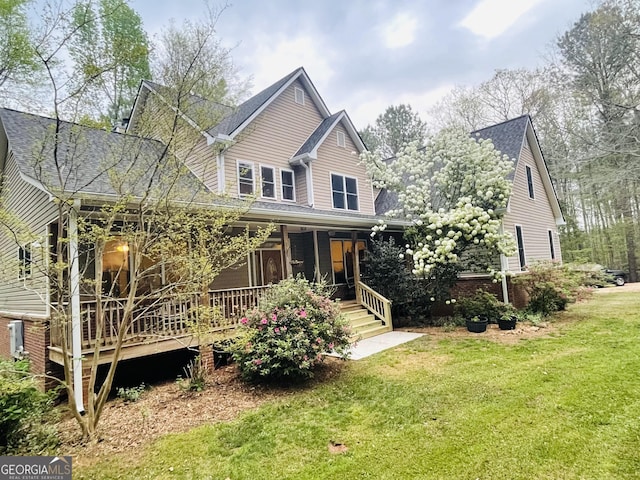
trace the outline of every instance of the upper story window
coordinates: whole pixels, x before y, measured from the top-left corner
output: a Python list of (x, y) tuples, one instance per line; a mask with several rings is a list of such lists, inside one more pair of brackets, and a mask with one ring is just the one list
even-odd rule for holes
[(336, 174), (331, 174), (331, 182), (332, 194), (333, 208), (340, 209), (344, 209), (356, 211), (358, 210), (357, 180), (354, 178)]
[(255, 189), (254, 182), (254, 166), (252, 162), (238, 161), (237, 163), (238, 185), (239, 193), (241, 196), (246, 195), (250, 195), (254, 194)]
[(532, 171), (531, 167), (527, 166), (526, 167), (526, 173), (528, 186), (528, 190), (529, 198), (534, 199), (534, 189)]
[(344, 132), (338, 131), (337, 134), (337, 145), (340, 147), (345, 147), (346, 145), (346, 141)]
[(18, 278), (21, 280), (26, 279), (31, 277), (32, 270), (31, 247), (30, 245), (26, 245), (18, 248), (18, 259), (19, 267)]
[(261, 165), (261, 196), (265, 198), (276, 199), (276, 187), (275, 170), (273, 167)]
[(281, 169), (281, 176), (282, 196), (282, 200), (295, 201), (294, 176), (294, 171), (290, 170)]
[(304, 105), (305, 101), (305, 95), (304, 90), (298, 87), (294, 87), (294, 94), (295, 102), (301, 105)]

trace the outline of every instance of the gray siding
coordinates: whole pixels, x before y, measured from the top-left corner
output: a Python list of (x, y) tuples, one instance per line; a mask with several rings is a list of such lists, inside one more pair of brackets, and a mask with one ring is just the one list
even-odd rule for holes
[(48, 224), (57, 218), (57, 210), (47, 194), (22, 179), (11, 152), (5, 162), (2, 191), (7, 212), (22, 222), (26, 230), (34, 234), (36, 245), (32, 245), (32, 271), (31, 278), (24, 280), (18, 280), (18, 243), (5, 231), (0, 231), (0, 257), (2, 261), (2, 279), (0, 283), (0, 311), (16, 313), (35, 314), (47, 314), (47, 277), (39, 270), (38, 266), (42, 267), (48, 256)]
[[(525, 142), (518, 161), (514, 177), (512, 194), (510, 199), (509, 210), (505, 215), (503, 222), (505, 231), (511, 233), (515, 239), (515, 226), (519, 224), (522, 228), (526, 262), (541, 260), (551, 260), (551, 255), (548, 232), (552, 231), (556, 261), (562, 261), (561, 253), (556, 223), (547, 193), (542, 182), (541, 175), (529, 144)], [(529, 197), (526, 169), (526, 165), (531, 168), (534, 188), (534, 199)], [(519, 261), (517, 253), (512, 257), (508, 258), (509, 270), (515, 272), (520, 271)]]

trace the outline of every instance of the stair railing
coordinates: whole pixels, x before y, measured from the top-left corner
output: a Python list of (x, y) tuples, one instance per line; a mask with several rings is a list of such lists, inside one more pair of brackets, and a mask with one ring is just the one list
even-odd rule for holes
[(360, 281), (356, 281), (355, 287), (356, 289), (356, 298), (359, 303), (370, 311), (374, 315), (383, 322), (388, 331), (392, 331), (391, 301)]

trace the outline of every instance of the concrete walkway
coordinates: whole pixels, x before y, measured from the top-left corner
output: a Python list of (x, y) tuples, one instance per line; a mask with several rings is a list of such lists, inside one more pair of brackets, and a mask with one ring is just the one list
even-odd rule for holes
[(358, 360), (394, 347), (410, 341), (422, 336), (424, 334), (399, 331), (394, 331), (382, 334), (359, 341), (351, 347), (349, 359)]

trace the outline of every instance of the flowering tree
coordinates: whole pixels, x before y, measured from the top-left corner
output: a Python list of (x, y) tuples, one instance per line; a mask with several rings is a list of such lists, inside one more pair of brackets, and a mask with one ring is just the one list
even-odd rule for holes
[[(460, 270), (484, 270), (499, 278), (500, 272), (495, 270), (498, 254), (512, 255), (516, 252), (514, 242), (510, 234), (502, 232), (501, 221), (511, 190), (511, 183), (506, 177), (512, 170), (512, 162), (496, 150), (490, 140), (476, 139), (463, 132), (451, 130), (445, 130), (430, 139), (425, 147), (419, 148), (416, 143), (407, 144), (392, 161), (382, 161), (376, 153), (366, 152), (361, 155), (377, 187), (386, 189), (397, 196), (397, 205), (387, 215), (408, 219), (412, 224), (406, 233), (406, 254), (413, 258), (413, 274), (428, 279), (434, 279), (436, 284), (451, 286)], [(372, 237), (385, 230), (386, 224), (382, 222), (373, 227)]]

